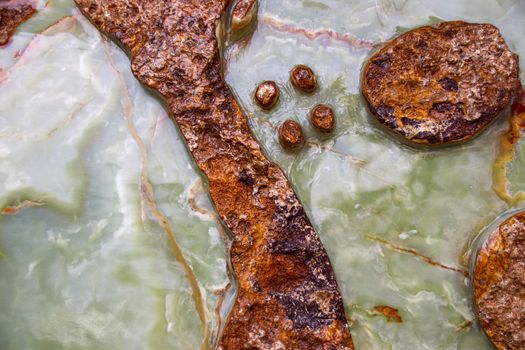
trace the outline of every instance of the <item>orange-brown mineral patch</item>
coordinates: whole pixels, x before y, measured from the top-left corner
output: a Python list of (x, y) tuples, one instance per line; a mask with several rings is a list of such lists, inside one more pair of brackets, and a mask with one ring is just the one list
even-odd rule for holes
[(233, 272), (237, 279), (237, 297), (218, 340), (218, 349), (225, 350), (258, 349), (351, 350), (353, 345), (341, 295), (328, 257), (319, 238), (281, 169), (266, 158), (250, 131), (246, 118), (221, 74), (221, 61), (215, 26), (227, 7), (227, 0), (149, 0), (76, 0), (78, 7), (98, 28), (130, 51), (132, 58), (132, 70), (137, 79), (163, 96), (198, 166), (208, 179), (210, 194), (218, 213), (233, 235), (233, 241), (230, 253)]
[(28, 2), (7, 1), (3, 0), (0, 3), (0, 46), (7, 44), (9, 39), (14, 33), (17, 27), (22, 23), (31, 17), (36, 11), (32, 4)]
[(305, 65), (301, 64), (294, 67), (293, 68), (290, 73), (290, 78), (293, 85), (298, 89), (304, 92), (310, 93), (316, 90), (317, 86), (317, 78), (315, 74), (310, 67)]
[(519, 73), (518, 56), (511, 52), (497, 28), (489, 24), (475, 24), (458, 21), (441, 23), (436, 26), (426, 26), (412, 30), (392, 40), (371, 57), (365, 68), (362, 81), (362, 92), (375, 118), (384, 126), (412, 142), (432, 145), (464, 141), (477, 135), (494, 120), (506, 108), (510, 105), (519, 88)]
[(274, 81), (265, 81), (259, 84), (257, 88), (254, 96), (255, 100), (262, 109), (268, 110), (272, 109), (278, 101), (280, 94), (279, 88)]
[(504, 221), (489, 237), (480, 250), (477, 257), (473, 279), (474, 296), (480, 322), (485, 332), (498, 350), (512, 350), (525, 349), (525, 212), (521, 212)]
[(392, 322), (401, 323), (403, 322), (401, 317), (398, 312), (399, 310), (395, 308), (388, 306), (383, 305), (379, 305), (374, 307), (374, 311), (386, 317), (388, 322)]
[(290, 151), (295, 150), (299, 148), (303, 145), (304, 141), (304, 136), (301, 125), (297, 122), (293, 120), (287, 120), (283, 122), (279, 129), (279, 142), (283, 148)]
[(509, 120), (510, 126), (507, 132), (501, 136), (500, 147), (498, 156), (494, 162), (493, 169), (493, 188), (497, 195), (511, 205), (525, 199), (525, 192), (522, 190), (512, 195), (509, 190), (509, 180), (507, 174), (508, 165), (515, 159), (515, 147), (519, 140), (523, 130), (525, 129), (525, 89), (522, 88), (520, 93), (513, 105), (511, 116)]
[(319, 104), (313, 108), (310, 114), (311, 123), (316, 129), (323, 133), (330, 133), (335, 127), (335, 119), (333, 110), (330, 106), (323, 104)]

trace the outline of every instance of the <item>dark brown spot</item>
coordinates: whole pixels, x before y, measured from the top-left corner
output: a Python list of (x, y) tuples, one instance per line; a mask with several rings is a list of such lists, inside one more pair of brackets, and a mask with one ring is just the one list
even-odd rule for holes
[(287, 318), (293, 322), (295, 328), (300, 329), (307, 327), (315, 330), (329, 325), (334, 322), (334, 319), (329, 317), (324, 313), (322, 311), (317, 303), (313, 302), (306, 302), (303, 300), (286, 295), (277, 295), (276, 298), (285, 308)]
[(416, 119), (406, 118), (408, 117), (403, 117), (402, 116), (401, 121), (403, 124), (404, 125), (417, 126), (421, 124), (421, 121)]
[(434, 103), (432, 109), (440, 113), (445, 113), (450, 111), (453, 109), (453, 105), (451, 103), (447, 102), (441, 102), (437, 103)]
[(458, 91), (458, 85), (456, 81), (452, 79), (448, 78), (444, 78), (440, 80), (439, 79), (439, 84), (440, 84), (442, 88), (448, 91), (454, 92)]
[(249, 186), (253, 186), (254, 182), (254, 180), (252, 176), (246, 170), (242, 170), (239, 175), (239, 181)]
[(391, 128), (395, 128), (397, 127), (397, 123), (393, 108), (385, 105), (379, 105), (376, 110), (375, 108), (375, 113), (378, 117), (379, 121), (384, 124), (388, 127)]
[(374, 65), (384, 70), (386, 70), (390, 68), (390, 57), (389, 55), (385, 53), (386, 54), (382, 54), (376, 57), (372, 60), (371, 61)]

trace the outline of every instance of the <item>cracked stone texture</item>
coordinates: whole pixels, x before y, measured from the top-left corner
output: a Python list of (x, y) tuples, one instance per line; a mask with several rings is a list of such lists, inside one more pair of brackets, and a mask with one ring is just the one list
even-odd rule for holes
[(516, 350), (525, 348), (525, 297), (523, 292), (525, 288), (525, 212), (521, 212), (504, 221), (488, 239), (478, 254), (474, 279), (474, 294), (480, 322), (487, 335), (499, 350)]
[(219, 342), (219, 349), (354, 349), (340, 294), (328, 257), (319, 238), (281, 169), (267, 159), (251, 134), (246, 119), (221, 75), (221, 64), (216, 34), (216, 24), (227, 6), (227, 1), (207, 1), (202, 3), (194, 1), (123, 1), (77, 0), (77, 4), (84, 14), (103, 32), (115, 39), (131, 53), (133, 74), (144, 84), (160, 93), (165, 99), (179, 127), (196, 162), (208, 179), (211, 197), (222, 219), (235, 237), (230, 251), (233, 270), (238, 280), (238, 296)]
[(519, 88), (519, 73), (518, 56), (511, 52), (497, 28), (489, 24), (473, 24), (460, 21), (442, 23), (436, 26), (426, 26), (412, 30), (392, 40), (370, 58), (363, 75), (362, 91), (374, 116), (381, 124), (413, 142), (431, 145), (464, 141), (476, 136), (494, 120), (510, 105)]
[(9, 1), (4, 2), (0, 1), (0, 46), (8, 43), (9, 39), (14, 33), (17, 27), (22, 23), (31, 17), (36, 11), (32, 4), (28, 3), (21, 3)]
[(235, 5), (233, 9), (232, 18), (232, 23), (231, 25), (233, 30), (239, 30), (244, 28), (253, 21), (257, 14), (258, 0), (239, 0)]

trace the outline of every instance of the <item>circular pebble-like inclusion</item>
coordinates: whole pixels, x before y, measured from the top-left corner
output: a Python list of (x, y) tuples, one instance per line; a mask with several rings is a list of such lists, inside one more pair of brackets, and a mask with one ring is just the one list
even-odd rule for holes
[(254, 98), (258, 105), (262, 108), (266, 110), (270, 110), (278, 101), (280, 93), (279, 89), (276, 83), (272, 81), (264, 81), (257, 87)]
[(319, 104), (313, 108), (310, 114), (312, 125), (322, 133), (330, 133), (335, 127), (335, 119), (333, 111), (331, 107), (327, 105), (323, 104)]
[(300, 124), (293, 120), (286, 120), (279, 129), (279, 140), (282, 147), (287, 150), (295, 150), (301, 147), (304, 142), (304, 135)]
[(436, 26), (426, 26), (412, 30), (392, 40), (370, 58), (365, 68), (362, 81), (362, 92), (375, 118), (383, 125), (412, 142), (433, 145), (465, 141), (477, 135), (494, 120), (511, 103), (519, 88), (519, 75), (518, 56), (511, 52), (497, 28), (489, 24), (473, 24), (460, 21), (442, 23)]
[(305, 65), (296, 65), (291, 71), (290, 74), (290, 78), (294, 86), (298, 89), (304, 92), (310, 93), (316, 90), (317, 86), (317, 79), (315, 74), (312, 69)]
[(487, 238), (477, 255), (473, 278), (474, 298), (480, 323), (488, 337), (499, 350), (512, 350), (525, 349), (525, 210), (512, 216), (499, 225)]

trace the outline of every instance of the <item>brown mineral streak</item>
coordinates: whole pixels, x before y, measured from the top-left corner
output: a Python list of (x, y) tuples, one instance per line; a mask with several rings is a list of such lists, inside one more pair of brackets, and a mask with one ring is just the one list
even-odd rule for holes
[(508, 131), (502, 135), (500, 142), (500, 148), (499, 153), (493, 165), (493, 189), (499, 197), (510, 205), (513, 205), (525, 199), (525, 191), (520, 191), (513, 195), (509, 194), (509, 180), (507, 174), (507, 166), (515, 159), (515, 147), (519, 140), (522, 132), (525, 128), (525, 90), (522, 86), (521, 92), (513, 105), (511, 115), (509, 122), (510, 126)]
[(441, 23), (436, 26), (425, 26), (409, 31), (392, 40), (371, 57), (365, 68), (363, 75), (362, 91), (372, 113), (381, 124), (412, 142), (432, 145), (465, 141), (477, 135), (499, 116), (502, 111), (510, 105), (519, 88), (519, 71), (518, 56), (511, 52), (497, 28), (489, 24), (478, 24), (455, 21)]
[(132, 72), (142, 83), (163, 95), (198, 166), (208, 179), (210, 195), (221, 218), (234, 236), (230, 252), (231, 264), (238, 283), (237, 298), (217, 345), (221, 350), (252, 349), (321, 349), (326, 350), (353, 349), (353, 344), (340, 293), (325, 249), (281, 169), (266, 158), (251, 133), (246, 119), (221, 75), (221, 66), (218, 41), (215, 35), (217, 23), (228, 5), (227, 0), (198, 1), (194, 0), (149, 1), (131, 0), (75, 0), (80, 9), (99, 29), (114, 39), (132, 54)]
[(523, 292), (525, 288), (525, 212), (520, 212), (505, 221), (491, 234), (478, 253), (476, 263), (473, 281), (474, 287), (474, 296), (480, 322), (485, 332), (497, 348), (501, 350), (516, 350), (525, 348), (525, 296)]
[(32, 4), (23, 2), (11, 1), (4, 2), (0, 0), (0, 46), (4, 45), (8, 43), (9, 39), (14, 33), (17, 27), (22, 23), (31, 17), (36, 11)]
[(399, 310), (395, 308), (389, 306), (383, 305), (378, 305), (374, 307), (374, 311), (386, 317), (388, 322), (402, 323), (403, 322), (401, 317), (398, 312)]
[(181, 266), (185, 274), (191, 288), (196, 310), (200, 320), (204, 340), (201, 349), (205, 350), (209, 349), (209, 342), (211, 334), (206, 317), (207, 312), (206, 303), (201, 291), (197, 278), (191, 266), (184, 256), (182, 249), (178, 243), (169, 220), (159, 209), (156, 202), (153, 187), (150, 182), (148, 172), (148, 156), (146, 147), (135, 126), (132, 118), (133, 106), (126, 83), (121, 73), (115, 65), (105, 45), (104, 44), (105, 54), (111, 66), (118, 76), (121, 83), (124, 89), (124, 97), (122, 103), (125, 118), (128, 129), (139, 150), (141, 165), (141, 194), (142, 200), (146, 203), (158, 224), (165, 232), (170, 247), (176, 260)]
[(467, 278), (469, 275), (468, 271), (458, 268), (450, 266), (445, 265), (434, 260), (422, 254), (415, 250), (410, 248), (406, 248), (392, 243), (384, 239), (374, 236), (370, 235), (366, 235), (366, 239), (380, 243), (393, 250), (397, 251), (401, 253), (412, 255), (419, 258), (423, 261), (433, 266), (452, 271), (463, 274)]

